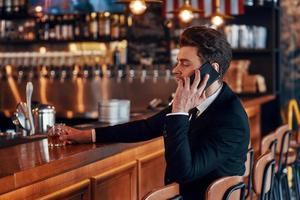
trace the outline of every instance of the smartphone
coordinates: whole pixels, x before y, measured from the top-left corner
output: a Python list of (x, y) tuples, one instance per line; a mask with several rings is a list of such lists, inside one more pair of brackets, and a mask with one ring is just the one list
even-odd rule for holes
[[(201, 80), (198, 86), (198, 88), (201, 82), (204, 78), (206, 74), (209, 74), (209, 78), (206, 86), (205, 89), (208, 87), (214, 82), (218, 79), (219, 79), (220, 75), (213, 67), (209, 62), (205, 62), (200, 68)], [(195, 73), (193, 73), (190, 77), (190, 84), (192, 85), (193, 82), (195, 78)]]

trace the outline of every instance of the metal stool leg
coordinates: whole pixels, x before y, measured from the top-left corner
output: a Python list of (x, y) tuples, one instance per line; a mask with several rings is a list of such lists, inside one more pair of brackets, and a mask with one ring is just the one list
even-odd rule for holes
[(295, 186), (295, 189), (296, 199), (300, 199), (300, 182), (299, 171), (300, 169), (297, 163), (296, 163), (292, 165), (293, 175), (293, 182)]
[(277, 179), (277, 184), (278, 194), (279, 200), (284, 200), (283, 191), (283, 186), (282, 181), (283, 183), (282, 178), (282, 174), (278, 174)]
[(276, 200), (281, 200), (279, 199), (278, 186), (278, 181), (276, 176), (275, 175), (274, 180), (273, 187), (271, 197), (271, 199)]
[(283, 178), (284, 184), (283, 182), (284, 186), (286, 199), (289, 200), (291, 199), (291, 195), (290, 190), (288, 183), (288, 178), (287, 173), (284, 173)]

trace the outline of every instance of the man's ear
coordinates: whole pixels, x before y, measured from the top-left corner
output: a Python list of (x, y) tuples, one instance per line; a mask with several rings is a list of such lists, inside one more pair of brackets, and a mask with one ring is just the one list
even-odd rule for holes
[(213, 63), (211, 64), (214, 69), (218, 72), (219, 72), (219, 67), (220, 67), (218, 63), (214, 62), (216, 63)]

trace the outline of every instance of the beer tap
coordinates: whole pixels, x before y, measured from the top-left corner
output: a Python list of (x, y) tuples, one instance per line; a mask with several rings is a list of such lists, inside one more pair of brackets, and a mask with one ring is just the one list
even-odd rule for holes
[(50, 82), (53, 82), (54, 81), (55, 73), (55, 68), (56, 60), (55, 55), (49, 55), (50, 59), (50, 64), (48, 70), (48, 74)]
[(32, 53), (31, 61), (29, 66), (28, 67), (28, 80), (31, 81), (32, 81), (33, 77), (34, 79), (34, 74), (33, 70), (34, 66), (37, 62), (37, 53)]
[(102, 77), (101, 69), (99, 65), (100, 64), (95, 64), (94, 67), (94, 77), (98, 78), (101, 77)]
[(72, 68), (74, 60), (74, 55), (71, 55), (67, 57), (67, 61), (65, 62), (67, 62), (65, 68), (66, 66), (66, 77), (68, 80), (71, 76), (72, 72)]
[(153, 74), (153, 76), (157, 78), (159, 75), (159, 65), (154, 65)]
[(82, 68), (83, 68), (83, 78), (88, 78), (89, 76), (89, 74), (88, 65), (85, 63)]
[(106, 77), (109, 78), (110, 78), (114, 76), (113, 69), (112, 70), (113, 66), (109, 64), (107, 64), (106, 67)]
[(154, 65), (153, 68), (153, 80), (152, 78), (153, 82), (153, 83), (157, 83), (158, 77), (159, 76), (158, 69), (158, 65)]
[(168, 83), (170, 81), (171, 77), (171, 72), (170, 67), (166, 66), (165, 73), (165, 82)]
[(72, 68), (72, 79), (75, 80), (76, 80), (76, 79), (79, 75), (80, 66), (79, 68), (80, 60), (80, 55), (74, 55), (74, 62)]
[(15, 57), (16, 63), (15, 67), (16, 65), (17, 81), (19, 83), (21, 83), (22, 79), (24, 75), (24, 73), (22, 69), (21, 58), (19, 55), (19, 54), (16, 53)]
[[(0, 54), (0, 82), (2, 80), (3, 74), (3, 64), (2, 66), (3, 60), (3, 58)], [(1, 24), (1, 20), (0, 22)], [(1, 29), (0, 28), (0, 30), (1, 30)]]
[(119, 66), (118, 64), (118, 78), (122, 78), (124, 74), (123, 71), (124, 65), (120, 64)]
[[(3, 71), (3, 67), (0, 63), (0, 82), (2, 80), (3, 74), (2, 69)], [(1, 64), (1, 59), (0, 62)]]
[(66, 78), (67, 77), (67, 73), (65, 63), (65, 56), (62, 56), (60, 59), (60, 68), (61, 68), (59, 76), (60, 78), (60, 82), (64, 82), (64, 81)]
[(129, 76), (129, 77), (133, 78), (135, 75), (135, 71), (133, 65), (130, 65)]
[(46, 56), (42, 59), (44, 59), (44, 64), (41, 69), (40, 74), (41, 72), (41, 76), (47, 78), (48, 76), (48, 70), (50, 63), (50, 58), (47, 56)]
[(146, 66), (147, 65), (142, 65), (142, 67), (141, 80), (140, 78), (141, 83), (144, 83), (147, 75)]
[(135, 76), (135, 71), (133, 65), (129, 65), (128, 67), (129, 69), (128, 78), (128, 82), (131, 83), (132, 83)]

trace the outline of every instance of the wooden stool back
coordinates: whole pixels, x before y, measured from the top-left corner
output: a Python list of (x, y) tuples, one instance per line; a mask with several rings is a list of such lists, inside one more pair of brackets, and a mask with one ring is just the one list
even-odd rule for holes
[(254, 157), (254, 150), (253, 148), (249, 148), (247, 154), (247, 159), (245, 163), (245, 170), (244, 177), (244, 181), (246, 184), (246, 190), (247, 188), (246, 194), (247, 198), (248, 196), (252, 196), (252, 181), (253, 173)]
[(222, 199), (231, 200), (241, 200), (245, 198), (245, 185), (243, 182), (243, 176), (229, 176), (231, 177), (227, 177), (221, 178), (215, 181), (207, 188), (206, 195), (206, 200), (224, 200)]
[(274, 159), (276, 158), (277, 144), (278, 144), (277, 135), (273, 132), (269, 134), (265, 136), (264, 136), (261, 142), (261, 155), (265, 154), (269, 151), (271, 152)]
[(271, 194), (270, 190), (271, 191), (273, 184), (275, 169), (275, 161), (273, 157), (272, 152), (269, 151), (269, 152), (265, 154), (260, 156), (257, 160), (254, 166), (253, 186), (254, 190), (257, 195), (262, 196), (266, 195), (267, 193)]
[(279, 154), (278, 166), (278, 170), (281, 171), (287, 164), (288, 155), (288, 151), (290, 146), (291, 136), (292, 138), (292, 133), (289, 128), (288, 124), (281, 126), (275, 130), (275, 133), (278, 143), (276, 150), (277, 154)]
[(164, 200), (172, 198), (179, 194), (179, 185), (175, 183), (169, 185), (167, 185), (163, 187), (157, 189), (147, 194), (143, 199), (144, 200)]

